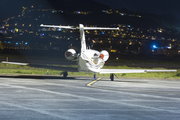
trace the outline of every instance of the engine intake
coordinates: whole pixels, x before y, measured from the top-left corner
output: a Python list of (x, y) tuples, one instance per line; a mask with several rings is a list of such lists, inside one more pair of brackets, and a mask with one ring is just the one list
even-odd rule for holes
[(77, 56), (76, 51), (73, 49), (68, 49), (65, 53), (65, 58), (68, 60), (74, 60)]

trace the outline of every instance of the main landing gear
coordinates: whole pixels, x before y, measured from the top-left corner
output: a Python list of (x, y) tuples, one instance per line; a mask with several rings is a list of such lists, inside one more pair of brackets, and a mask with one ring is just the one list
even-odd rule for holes
[[(110, 77), (111, 81), (114, 81), (114, 76), (116, 76), (118, 78), (113, 72), (111, 75), (110, 73)], [(96, 73), (94, 73), (94, 78), (92, 78), (96, 80), (97, 78), (96, 77)]]
[(64, 71), (63, 74), (63, 78), (66, 78), (68, 76), (68, 72), (66, 71)]
[(110, 74), (110, 77), (111, 81), (114, 81), (114, 74)]
[(110, 73), (110, 77), (111, 81), (114, 81), (114, 75), (118, 78), (113, 72), (111, 75)]
[(94, 73), (94, 78), (92, 78), (96, 80), (97, 78), (96, 77), (96, 73)]

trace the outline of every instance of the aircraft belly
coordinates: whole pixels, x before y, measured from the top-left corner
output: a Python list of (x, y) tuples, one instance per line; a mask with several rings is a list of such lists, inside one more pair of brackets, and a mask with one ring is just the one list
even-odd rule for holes
[(96, 63), (92, 63), (94, 62), (88, 59), (84, 60), (83, 57), (84, 59), (84, 55), (82, 58), (80, 55), (79, 60), (79, 61), (78, 65), (79, 63), (78, 67), (79, 65), (78, 71), (85, 72), (99, 72), (99, 71), (103, 66), (104, 62), (100, 60), (99, 59), (99, 63), (95, 64)]
[(80, 56), (79, 58), (78, 67), (78, 71), (81, 72), (92, 72), (90, 71), (89, 70), (87, 67), (85, 59), (84, 61)]

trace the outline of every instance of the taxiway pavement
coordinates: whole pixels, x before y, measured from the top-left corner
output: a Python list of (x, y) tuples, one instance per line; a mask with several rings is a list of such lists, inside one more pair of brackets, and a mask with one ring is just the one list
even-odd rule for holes
[(133, 79), (121, 78), (111, 81), (107, 78), (103, 78), (95, 81), (91, 78), (87, 77), (73, 77), (65, 79), (61, 77), (49, 76), (6, 76), (8, 77), (2, 76), (0, 78), (0, 120), (68, 120), (127, 120), (154, 120), (158, 119), (167, 120), (176, 120), (180, 119), (180, 80), (170, 80), (148, 79)]

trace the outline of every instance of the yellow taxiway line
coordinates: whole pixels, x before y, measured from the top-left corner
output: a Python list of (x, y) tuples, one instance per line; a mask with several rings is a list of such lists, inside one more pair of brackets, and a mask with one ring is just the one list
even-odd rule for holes
[(93, 84), (102, 78), (99, 78), (87, 84), (88, 87), (89, 85), (89, 87), (93, 85), (91, 84)]

